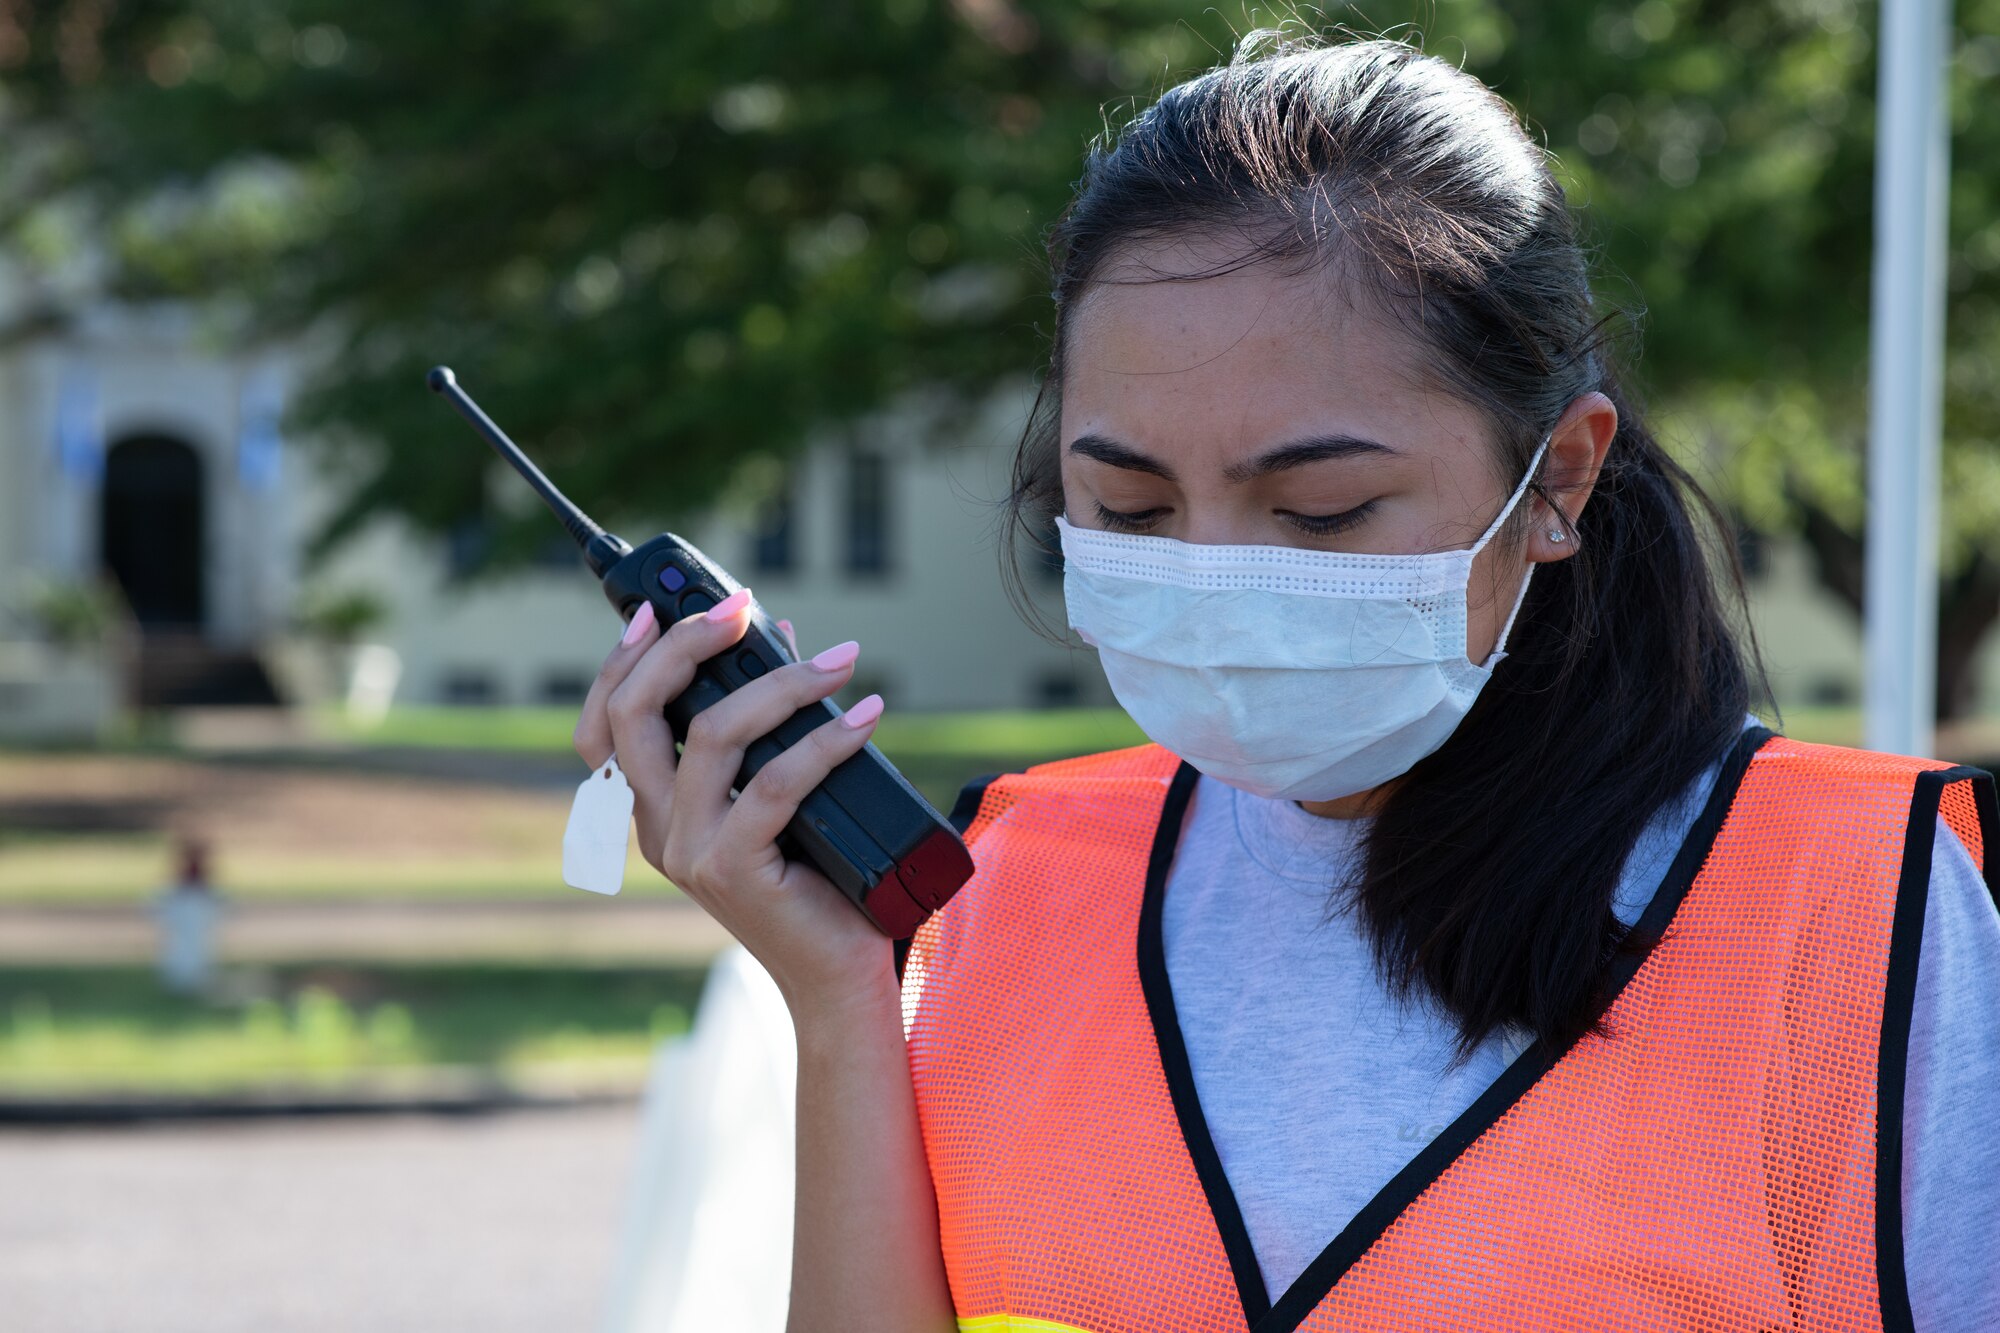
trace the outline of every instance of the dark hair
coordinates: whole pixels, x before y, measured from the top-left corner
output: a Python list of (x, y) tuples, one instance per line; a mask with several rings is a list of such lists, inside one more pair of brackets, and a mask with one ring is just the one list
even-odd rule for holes
[(1609, 396), (1620, 420), (1592, 498), (1573, 527), (1574, 556), (1539, 568), (1497, 669), (1468, 716), (1439, 750), (1412, 768), (1378, 805), (1348, 905), (1360, 911), (1386, 978), (1404, 996), (1420, 983), (1456, 1020), (1461, 1058), (1504, 1023), (1518, 1023), (1557, 1047), (1602, 1027), (1602, 1001), (1613, 958), (1653, 943), (1627, 935), (1610, 906), (1626, 858), (1651, 814), (1723, 755), (1744, 724), (1756, 651), (1725, 615), (1714, 572), (1726, 569), (1739, 612), (1744, 594), (1728, 523), (1650, 432), (1616, 377), (1575, 220), (1547, 159), (1505, 101), (1474, 77), (1403, 42), (1371, 38), (1332, 45), (1253, 32), (1224, 65), (1170, 89), (1122, 131), (1094, 143), (1073, 199), (1047, 235), (1057, 315), (1049, 368), (1020, 446), (1008, 505), (1010, 589), (1021, 594), (1020, 537), (1042, 546), (1062, 502), (1057, 439), (1065, 346), (1075, 306), (1121, 247), (1173, 235), (1241, 241), (1227, 267), (1262, 261), (1323, 270), (1337, 264), (1433, 354), (1440, 386), (1484, 413), (1510, 489), (1570, 403), (1593, 390)]

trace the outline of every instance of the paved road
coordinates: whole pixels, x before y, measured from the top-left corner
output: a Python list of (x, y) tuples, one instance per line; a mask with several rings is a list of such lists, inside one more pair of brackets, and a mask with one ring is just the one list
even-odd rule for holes
[(635, 1109), (523, 1112), (480, 1118), (392, 1118), (3, 1133), (0, 1143), (0, 1308), (8, 1333), (451, 1333), (567, 1333), (594, 1328), (613, 1261), (625, 1174), (632, 1159)]

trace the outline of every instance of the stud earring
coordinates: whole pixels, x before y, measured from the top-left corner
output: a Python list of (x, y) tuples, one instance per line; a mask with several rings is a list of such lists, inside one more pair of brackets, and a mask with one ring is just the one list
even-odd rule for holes
[(1549, 530), (1549, 540), (1553, 543), (1564, 543), (1567, 539), (1567, 535), (1562, 529), (1558, 528)]

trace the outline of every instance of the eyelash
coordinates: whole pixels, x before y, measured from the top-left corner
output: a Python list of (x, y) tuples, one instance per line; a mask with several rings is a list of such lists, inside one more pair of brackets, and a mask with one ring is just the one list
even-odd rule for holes
[(1108, 529), (1122, 531), (1139, 531), (1150, 526), (1168, 511), (1163, 508), (1127, 512), (1112, 510), (1103, 505), (1101, 501), (1094, 501), (1096, 517), (1102, 525)]
[[(1341, 513), (1330, 515), (1305, 515), (1279, 511), (1301, 531), (1316, 537), (1328, 537), (1347, 531), (1366, 519), (1374, 510), (1377, 501), (1371, 500)], [(1099, 502), (1094, 502), (1097, 520), (1107, 529), (1131, 532), (1144, 531), (1169, 511), (1163, 508), (1127, 512), (1111, 510)]]
[(1335, 535), (1346, 531), (1362, 522), (1374, 511), (1377, 502), (1372, 499), (1338, 514), (1319, 516), (1285, 513), (1285, 517), (1304, 531), (1314, 536), (1323, 537)]

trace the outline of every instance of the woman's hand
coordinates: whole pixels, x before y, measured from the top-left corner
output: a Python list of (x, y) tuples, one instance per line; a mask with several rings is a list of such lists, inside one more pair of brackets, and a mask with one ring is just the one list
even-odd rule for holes
[(738, 796), (729, 795), (748, 747), (802, 707), (833, 694), (850, 680), (860, 649), (852, 641), (771, 671), (695, 716), (678, 759), (663, 708), (692, 682), (698, 663), (738, 643), (749, 626), (750, 591), (743, 588), (709, 611), (681, 619), (662, 634), (649, 603), (642, 605), (589, 691), (574, 736), (576, 750), (593, 767), (615, 754), (634, 793), (639, 845), (645, 859), (726, 927), (771, 973), (794, 1010), (877, 1003), (892, 957), (886, 940), (815, 867), (785, 860), (774, 844), (802, 800), (835, 766), (865, 746), (883, 709), (877, 694), (820, 727), (765, 765)]
[[(888, 943), (818, 870), (784, 860), (773, 844), (804, 798), (838, 763), (863, 748), (882, 709), (874, 695), (769, 761), (733, 801), (729, 793), (747, 747), (804, 705), (828, 697), (848, 682), (860, 650), (851, 642), (772, 671), (695, 716), (678, 760), (662, 708), (691, 683), (698, 663), (738, 643), (747, 628), (750, 599), (745, 589), (703, 614), (683, 619), (662, 634), (649, 604), (641, 608), (591, 688), (575, 733), (576, 750), (595, 767), (615, 752), (634, 794), (640, 845), (645, 858), (732, 931), (776, 979), (792, 1012), (798, 1052), (796, 1181), (790, 1330), (950, 1330), (955, 1324), (900, 1019), (900, 1006)], [(894, 1281), (881, 1280), (879, 1256), (896, 1255)]]

